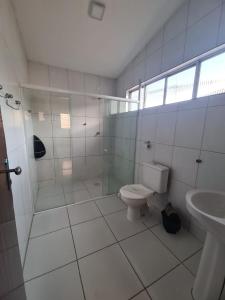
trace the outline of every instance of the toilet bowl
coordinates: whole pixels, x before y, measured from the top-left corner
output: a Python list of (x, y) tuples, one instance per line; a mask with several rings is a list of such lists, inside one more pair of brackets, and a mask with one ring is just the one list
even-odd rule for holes
[(167, 187), (169, 168), (158, 164), (147, 164), (147, 163), (142, 166), (143, 177), (142, 175), (143, 180), (143, 184), (134, 184), (122, 186), (120, 190), (120, 194), (121, 198), (128, 207), (127, 212), (127, 220), (132, 221), (138, 220), (141, 216), (141, 207), (143, 206), (154, 197), (155, 197), (156, 193), (164, 193), (167, 191)]
[(141, 215), (141, 207), (145, 205), (150, 197), (154, 195), (154, 192), (141, 184), (134, 184), (132, 185), (126, 185), (121, 188), (120, 191), (121, 198), (125, 203), (128, 207), (127, 212), (127, 219), (131, 221), (133, 221), (139, 219)]

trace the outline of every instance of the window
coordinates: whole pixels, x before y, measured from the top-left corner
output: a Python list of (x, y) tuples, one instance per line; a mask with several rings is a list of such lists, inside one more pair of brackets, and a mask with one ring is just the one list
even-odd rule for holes
[[(128, 98), (132, 100), (139, 101), (139, 89), (135, 89), (137, 90), (130, 91), (128, 94)], [(127, 103), (128, 107), (128, 111), (134, 111), (138, 110), (138, 103)]]
[(196, 66), (193, 67), (185, 70), (174, 75), (168, 77), (167, 82), (166, 100), (165, 103), (167, 104), (184, 101), (192, 99), (194, 83), (195, 78)]
[(201, 66), (199, 82), (198, 88), (197, 97), (201, 97), (209, 95), (224, 93), (225, 93), (225, 53), (223, 53), (206, 60), (201, 63)]
[[(171, 70), (167, 71), (163, 74), (157, 76), (151, 80), (148, 81), (141, 84), (140, 95), (140, 104), (139, 104), (140, 109), (153, 107), (168, 104), (190, 100), (197, 97), (201, 97), (218, 94), (225, 93), (225, 51), (224, 53), (211, 56), (218, 49), (214, 49)], [(138, 100), (139, 90), (137, 86), (127, 92), (127, 96), (129, 99)], [(138, 105), (129, 103), (127, 111), (136, 110)], [(205, 58), (210, 56), (210, 58)]]
[(158, 106), (163, 104), (164, 92), (165, 83), (165, 79), (163, 79), (153, 83), (146, 86), (145, 97), (145, 108), (150, 107)]
[(111, 101), (110, 104), (110, 114), (117, 114), (118, 112), (118, 102), (116, 101)]

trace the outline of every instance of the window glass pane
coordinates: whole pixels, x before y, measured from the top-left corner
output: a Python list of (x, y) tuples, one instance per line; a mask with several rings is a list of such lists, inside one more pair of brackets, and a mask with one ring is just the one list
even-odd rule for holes
[(150, 84), (146, 86), (146, 95), (145, 106), (146, 108), (161, 105), (163, 104), (164, 91), (165, 79), (163, 79), (151, 84)]
[(201, 97), (209, 95), (224, 93), (225, 93), (225, 53), (221, 54), (206, 60), (201, 63), (200, 79), (199, 82), (197, 97)]
[[(130, 91), (129, 98), (130, 99), (138, 101), (139, 99), (139, 89), (131, 92)], [(134, 111), (138, 109), (138, 104), (136, 103), (129, 103), (129, 111)]]
[(121, 113), (128, 112), (128, 102), (119, 102), (119, 112)]
[(168, 77), (167, 81), (167, 85), (166, 104), (189, 100), (192, 99), (193, 90), (194, 84), (196, 67), (195, 66), (193, 67), (185, 70), (169, 77)]
[(110, 113), (113, 114), (117, 114), (118, 112), (118, 102), (116, 101), (111, 101), (110, 109)]

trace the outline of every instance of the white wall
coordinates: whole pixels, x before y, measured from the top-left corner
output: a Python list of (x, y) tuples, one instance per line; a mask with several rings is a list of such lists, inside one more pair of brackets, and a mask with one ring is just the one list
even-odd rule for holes
[[(184, 224), (190, 228), (197, 236), (202, 237), (202, 232), (199, 226), (190, 216), (186, 209), (185, 202), (185, 194), (189, 189), (200, 187), (225, 190), (224, 182), (225, 178), (225, 151), (223, 138), (225, 131), (224, 121), (225, 117), (225, 95), (217, 95), (187, 102), (149, 109), (145, 109), (140, 112), (138, 124), (136, 167), (136, 181), (141, 181), (141, 173), (142, 163), (155, 161), (169, 166), (171, 170), (171, 175), (169, 189), (169, 199), (180, 212), (183, 218)], [(138, 84), (139, 80), (144, 81), (153, 77), (173, 67), (213, 48), (225, 42), (225, 1), (219, 0), (187, 0), (131, 63), (125, 69), (117, 81), (117, 96), (125, 96), (126, 90)], [(145, 140), (150, 140), (152, 144), (151, 150), (147, 150), (144, 144)], [(202, 164), (197, 165), (195, 161), (198, 157), (202, 159)]]
[[(54, 181), (61, 182), (73, 179), (76, 180), (85, 180), (103, 175), (103, 126), (104, 128), (103, 119), (105, 112), (105, 105), (104, 101), (82, 96), (61, 97), (60, 94), (52, 95), (42, 92), (30, 92), (32, 117), (34, 128), (34, 132), (45, 144), (47, 153), (44, 157), (36, 161), (39, 183), (43, 185), (47, 181)], [(115, 95), (115, 80), (84, 73), (72, 71), (31, 62), (29, 62), (29, 83), (49, 87), (101, 94), (111, 95)], [(70, 121), (69, 128), (63, 128), (61, 123), (62, 113)], [(96, 136), (97, 131), (100, 135)]]
[(186, 61), (219, 45), (225, 42), (225, 0), (186, 0), (184, 4), (175, 13), (155, 36), (149, 42), (136, 57), (133, 61), (131, 61), (119, 77), (117, 81), (117, 96), (125, 96), (125, 91), (130, 88), (138, 84), (139, 80), (144, 81), (151, 78), (181, 63)]
[[(16, 166), (21, 166), (23, 171), (21, 175), (19, 176), (12, 175), (12, 188), (18, 238), (22, 263), (24, 259), (33, 212), (33, 204), (32, 189), (30, 181), (30, 171), (29, 166), (30, 160), (27, 159), (28, 155), (28, 149), (30, 146), (31, 141), (25, 133), (24, 123), (29, 122), (26, 115), (27, 103), (24, 99), (22, 102), (22, 107), (19, 111), (13, 110), (7, 106), (2, 98), (0, 98), (0, 105), (2, 113), (4, 127), (6, 138), (7, 150), (10, 166), (12, 169)], [(1, 93), (7, 92), (12, 93), (16, 99), (21, 100), (21, 94), (17, 85), (18, 83), (27, 81), (27, 65), (25, 56), (14, 14), (10, 1), (6, 0), (0, 0), (0, 82), (3, 86), (5, 90)]]

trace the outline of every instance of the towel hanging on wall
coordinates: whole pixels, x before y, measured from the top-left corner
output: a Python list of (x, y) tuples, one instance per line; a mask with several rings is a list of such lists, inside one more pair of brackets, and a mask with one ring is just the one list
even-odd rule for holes
[(45, 147), (43, 143), (38, 137), (34, 135), (33, 138), (34, 151), (34, 155), (35, 159), (41, 158), (42, 157), (46, 154), (46, 150)]

